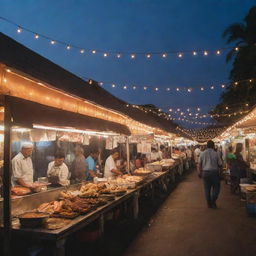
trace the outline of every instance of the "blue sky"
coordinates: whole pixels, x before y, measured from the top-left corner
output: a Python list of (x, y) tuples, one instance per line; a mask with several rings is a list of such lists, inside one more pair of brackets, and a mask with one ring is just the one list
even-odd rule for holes
[[(1, 0), (0, 15), (34, 31), (88, 49), (97, 49), (136, 52), (140, 51), (147, 52), (157, 51), (162, 52), (201, 49), (216, 49), (227, 46), (221, 36), (223, 30), (230, 24), (241, 21), (256, 1), (250, 0), (137, 0), (55, 0)], [(104, 58), (100, 55), (82, 54), (75, 50), (66, 51), (62, 45), (51, 46), (47, 41), (42, 39), (36, 40), (28, 33), (17, 34), (15, 27), (4, 22), (0, 21), (0, 30), (26, 46), (70, 71), (80, 76), (92, 78), (98, 81), (105, 81), (123, 85), (150, 85), (159, 87), (159, 92), (136, 90), (124, 90), (116, 88), (106, 87), (113, 94), (131, 103), (138, 104), (152, 103), (163, 109), (200, 107), (205, 114), (210, 108), (218, 102), (221, 89), (202, 93), (198, 89), (190, 94), (183, 92), (167, 92), (162, 89), (168, 86), (172, 89), (177, 87), (219, 84), (228, 80), (230, 66), (225, 63), (225, 54), (218, 56), (211, 54), (207, 57), (201, 56), (194, 57), (185, 53), (184, 58), (180, 59), (173, 55), (164, 60), (158, 57), (154, 57), (150, 60), (140, 57), (133, 60), (127, 57), (119, 59), (112, 57)]]

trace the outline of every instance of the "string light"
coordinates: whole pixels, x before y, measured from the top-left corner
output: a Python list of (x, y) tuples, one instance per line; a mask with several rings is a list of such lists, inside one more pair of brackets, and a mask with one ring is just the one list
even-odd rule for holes
[[(97, 50), (99, 52), (103, 54), (104, 53), (112, 53), (118, 58), (120, 58), (122, 54), (123, 55), (129, 55), (133, 54), (135, 56), (130, 58), (134, 59), (136, 55), (143, 55), (147, 58), (151, 58), (153, 54), (154, 55), (158, 55), (162, 57), (162, 58), (166, 58), (170, 54), (176, 55), (180, 58), (182, 58), (184, 53), (192, 53), (193, 56), (196, 56), (199, 51), (200, 53), (200, 50), (195, 49), (193, 50), (183, 50), (167, 52), (154, 52), (150, 53), (150, 52), (146, 53), (142, 52), (136, 52), (132, 53), (126, 52), (121, 52), (114, 50)], [(45, 35), (38, 33), (22, 26), (10, 20), (3, 17), (0, 17), (1, 22), (6, 22), (16, 27), (18, 33), (21, 33), (23, 30), (29, 33), (35, 34), (39, 36), (35, 39), (41, 38), (52, 41), (58, 42), (59, 44), (70, 45), (71, 48), (77, 49), (81, 49), (83, 47), (79, 47), (75, 45), (65, 42), (60, 41), (49, 37)], [(208, 56), (210, 51), (211, 52), (217, 55), (220, 55), (221, 51), (225, 51), (228, 50), (233, 49), (238, 52), (239, 48), (238, 47), (232, 48), (234, 47), (228, 47), (226, 48), (221, 48), (213, 50), (204, 50), (203, 53), (204, 56)], [(91, 49), (85, 49), (89, 52), (93, 52), (91, 53), (96, 54), (96, 50)]]
[(39, 39), (39, 35), (37, 34), (35, 34), (34, 38), (37, 39)]
[(135, 54), (132, 54), (131, 57), (131, 59), (135, 59)]
[(56, 42), (54, 40), (51, 40), (50, 42), (53, 46)]
[(108, 57), (108, 54), (106, 53), (103, 54), (104, 57)]
[(72, 49), (71, 48), (71, 46), (69, 45), (65, 48), (68, 50)]
[(82, 54), (84, 54), (85, 50), (83, 49), (81, 49), (80, 52)]

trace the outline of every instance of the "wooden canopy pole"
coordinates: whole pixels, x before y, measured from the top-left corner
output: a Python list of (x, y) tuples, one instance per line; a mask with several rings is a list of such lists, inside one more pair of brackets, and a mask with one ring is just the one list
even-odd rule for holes
[(4, 162), (3, 185), (3, 193), (4, 203), (3, 201), (4, 210), (3, 214), (4, 220), (4, 256), (10, 256), (11, 254), (11, 227), (12, 229), (11, 222), (11, 202), (10, 198), (11, 182), (11, 167), (10, 163), (11, 157), (11, 131), (12, 123), (10, 109), (9, 101), (9, 97), (5, 95), (4, 100)]

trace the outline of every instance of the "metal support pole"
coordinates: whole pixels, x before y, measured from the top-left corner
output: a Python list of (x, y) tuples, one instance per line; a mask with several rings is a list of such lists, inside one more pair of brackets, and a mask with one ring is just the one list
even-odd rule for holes
[(4, 255), (6, 256), (10, 256), (11, 254), (11, 202), (10, 198), (11, 180), (11, 167), (10, 163), (11, 157), (11, 129), (12, 123), (10, 109), (9, 101), (9, 97), (5, 95), (4, 102), (4, 166), (3, 183), (3, 187), (4, 209), (3, 215), (4, 225)]
[(126, 140), (126, 151), (127, 157), (126, 161), (127, 159), (127, 164), (126, 169), (127, 167), (127, 171), (130, 175), (130, 151), (129, 142), (129, 138), (127, 135)]

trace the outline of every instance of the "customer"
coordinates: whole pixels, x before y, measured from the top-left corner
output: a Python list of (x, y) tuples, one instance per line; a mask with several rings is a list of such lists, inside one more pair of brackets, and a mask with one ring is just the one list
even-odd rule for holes
[(198, 167), (199, 159), (201, 152), (200, 147), (201, 146), (197, 145), (195, 150), (194, 151), (194, 161), (195, 163), (197, 169)]
[(218, 197), (220, 190), (220, 168), (222, 164), (222, 162), (219, 155), (214, 149), (214, 142), (210, 140), (207, 143), (207, 149), (203, 152), (200, 154), (199, 161), (199, 175), (200, 179), (202, 176), (204, 183), (205, 195), (207, 202), (209, 208), (217, 208), (216, 201)]
[(248, 167), (249, 169), (249, 165), (245, 162), (241, 153), (243, 149), (243, 144), (241, 143), (237, 143), (236, 148), (235, 155), (235, 159), (232, 161), (230, 169), (231, 183), (231, 192), (234, 193), (241, 190), (239, 186), (241, 177), (242, 178), (245, 178), (246, 176), (246, 171)]

